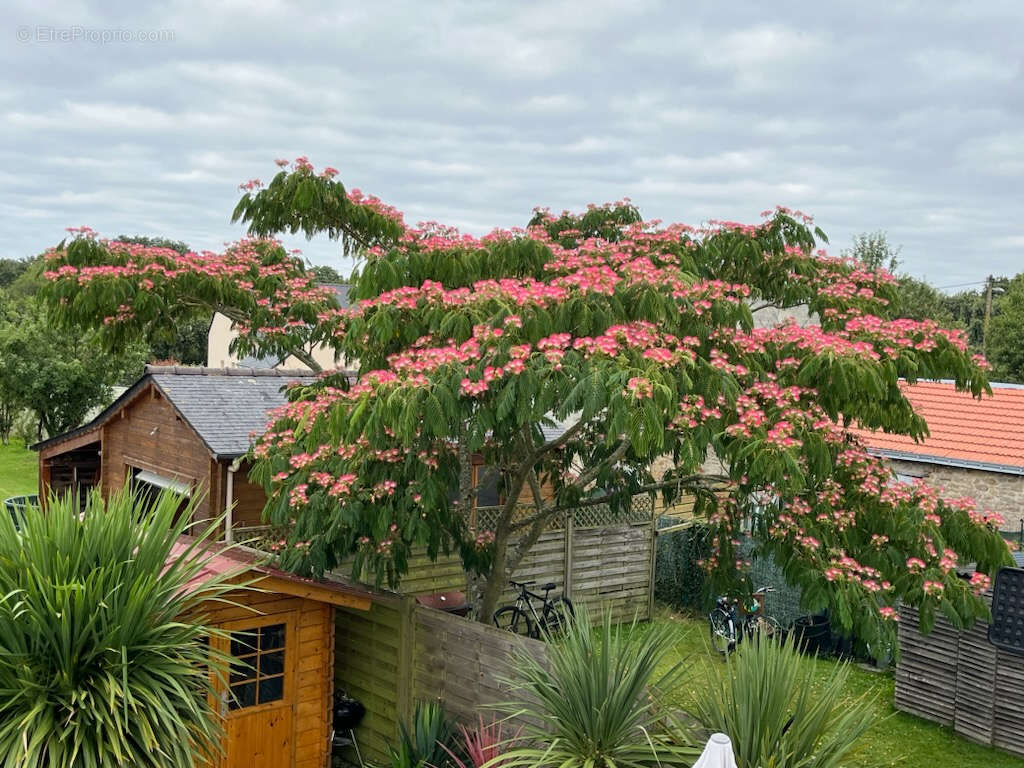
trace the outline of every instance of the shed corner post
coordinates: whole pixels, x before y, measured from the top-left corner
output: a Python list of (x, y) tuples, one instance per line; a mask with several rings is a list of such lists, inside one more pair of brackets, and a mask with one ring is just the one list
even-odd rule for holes
[(414, 664), (416, 619), (415, 615), (416, 607), (416, 601), (414, 597), (406, 595), (402, 597), (400, 608), (400, 626), (398, 672), (398, 685), (396, 707), (397, 719), (402, 722), (411, 723), (414, 707)]

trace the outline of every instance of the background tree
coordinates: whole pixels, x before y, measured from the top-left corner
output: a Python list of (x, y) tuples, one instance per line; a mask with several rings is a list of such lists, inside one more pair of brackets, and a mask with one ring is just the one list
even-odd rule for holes
[(0, 288), (7, 288), (19, 278), (28, 268), (32, 260), (30, 259), (0, 259)]
[(96, 332), (54, 327), (49, 321), (44, 308), (29, 299), (3, 303), (0, 318), (0, 396), (12, 419), (18, 409), (31, 411), (37, 424), (37, 437), (55, 435), (79, 426), (91, 410), (110, 402), (112, 386), (136, 378), (141, 372), (147, 356), (146, 346), (136, 344), (117, 352), (111, 352), (101, 345)]
[[(762, 510), (753, 534), (760, 550), (773, 554), (812, 611), (829, 606), (837, 624), (869, 641), (892, 632), (897, 600), (919, 606), (926, 628), (940, 609), (957, 625), (988, 614), (980, 595), (988, 573), (1009, 557), (991, 517), (966, 500), (946, 500), (927, 487), (901, 484), (844, 429), (850, 424), (921, 436), (927, 428), (899, 387), (899, 379), (946, 378), (979, 396), (987, 387), (982, 361), (971, 357), (962, 332), (943, 330), (932, 320), (894, 320), (897, 285), (892, 275), (817, 252), (824, 235), (802, 214), (779, 208), (754, 225), (715, 221), (703, 228), (647, 223), (629, 202), (591, 207), (581, 214), (536, 212), (528, 227), (475, 238), (438, 225), (410, 229), (396, 210), (334, 180), (333, 168), (317, 174), (303, 157), (264, 187), (250, 181), (234, 214), (259, 238), (283, 231), (334, 236), (364, 260), (352, 278), (353, 310), (342, 311), (299, 262), (272, 240), (248, 240), (219, 255), (179, 257), (101, 240), (87, 230), (47, 256), (47, 300), (64, 322), (91, 323), (112, 344), (165, 317), (167, 307), (198, 302), (237, 304), (241, 348), (277, 355), (322, 342), (360, 365), (356, 384), (336, 372), (291, 392), (292, 401), (255, 446), (256, 477), (269, 490), (268, 520), (291, 528), (282, 564), (303, 573), (335, 568), (348, 555), (383, 581), (398, 581), (415, 547), (461, 553), (479, 617), (486, 622), (509, 576), (549, 524), (568, 509), (600, 503), (622, 512), (637, 493), (693, 494), (713, 530), (709, 572), (715, 591), (750, 590), (738, 541), (755, 499)], [(476, 493), (470, 472), (474, 454), (501, 472), (503, 502), (487, 523), (469, 526)], [(753, 329), (752, 307), (807, 305), (821, 326)], [(980, 563), (979, 577), (969, 585), (954, 573), (958, 559)], [(728, 466), (727, 475), (708, 475), (701, 469), (712, 450)], [(652, 461), (669, 454), (675, 465), (664, 478), (651, 476)]]
[(995, 370), (995, 374), (1001, 379), (1012, 382), (1024, 383), (1024, 272), (1005, 283), (1006, 287), (1005, 292), (994, 301), (997, 305), (990, 322), (988, 344), (988, 353)]
[(315, 277), (318, 282), (329, 284), (342, 284), (346, 282), (345, 278), (333, 267), (326, 265), (314, 265), (309, 268), (309, 272)]
[(887, 235), (883, 230), (870, 233), (862, 233), (854, 237), (851, 248), (842, 251), (840, 255), (857, 261), (869, 269), (874, 270), (882, 269), (894, 275), (902, 262), (899, 257), (902, 250), (902, 246), (894, 246), (889, 243)]
[(173, 548), (191, 519), (190, 509), (179, 515), (180, 497), (165, 493), (148, 512), (138, 509), (132, 496), (122, 490), (105, 501), (97, 491), (89, 497), (83, 515), (76, 494), (67, 494), (51, 500), (45, 513), (29, 507), (16, 530), (9, 514), (0, 515), (0, 761), (4, 766), (49, 766), (53, 768), (126, 765), (157, 768), (191, 768), (217, 752), (220, 727), (218, 714), (212, 707), (211, 677), (225, 676), (227, 661), (203, 643), (215, 631), (204, 623), (205, 600), (226, 600), (232, 574), (203, 579), (203, 568), (211, 553), (205, 551), (218, 529), (217, 520), (185, 551), (175, 554)]

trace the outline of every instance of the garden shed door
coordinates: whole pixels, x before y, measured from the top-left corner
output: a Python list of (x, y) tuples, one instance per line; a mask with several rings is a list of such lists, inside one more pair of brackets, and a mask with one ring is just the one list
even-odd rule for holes
[(216, 640), (236, 658), (230, 673), (228, 690), (222, 692), (222, 712), (224, 716), (224, 768), (286, 768), (293, 765), (297, 651), (296, 632), (296, 613), (280, 613), (228, 623), (222, 627), (230, 636)]

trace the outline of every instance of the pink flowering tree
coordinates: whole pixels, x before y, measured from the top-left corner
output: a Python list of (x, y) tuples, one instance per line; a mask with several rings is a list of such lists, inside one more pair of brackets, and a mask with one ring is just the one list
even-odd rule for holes
[[(939, 610), (960, 626), (988, 612), (979, 593), (1008, 554), (993, 517), (966, 499), (946, 499), (927, 486), (902, 484), (846, 430), (855, 426), (921, 436), (927, 428), (900, 390), (899, 379), (948, 378), (978, 396), (987, 390), (984, 361), (969, 355), (962, 333), (900, 318), (894, 278), (816, 250), (825, 236), (801, 213), (778, 208), (753, 225), (714, 221), (700, 228), (644, 220), (628, 201), (557, 215), (538, 209), (526, 227), (473, 237), (436, 224), (408, 226), (397, 211), (299, 160), (281, 170), (267, 187), (250, 181), (235, 212), (254, 237), (219, 254), (174, 254), (108, 242), (84, 231), (49, 255), (49, 297), (58, 315), (77, 322), (91, 322), (115, 342), (172, 317), (177, 306), (194, 301), (228, 313), (242, 327), (238, 344), (248, 351), (292, 354), (325, 343), (358, 365), (357, 376), (326, 370), (313, 385), (298, 388), (255, 444), (256, 476), (268, 490), (267, 520), (291, 531), (279, 557), (286, 568), (320, 574), (353, 555), (356, 569), (393, 584), (400, 580), (415, 549), (461, 554), (479, 618), (488, 620), (509, 577), (552, 520), (572, 508), (602, 503), (624, 511), (636, 494), (697, 495), (696, 510), (713, 529), (713, 554), (706, 564), (716, 591), (749, 590), (740, 539), (749, 522), (757, 548), (774, 556), (811, 610), (829, 607), (836, 622), (870, 640), (893, 631), (899, 599), (920, 607), (926, 629)], [(270, 236), (286, 231), (339, 238), (360, 260), (351, 291), (355, 307), (342, 310)], [(500, 471), (501, 506), (484, 524), (474, 518), (473, 457)], [(755, 328), (753, 311), (806, 305), (819, 325)], [(979, 575), (969, 582), (957, 577), (956, 566), (977, 561)], [(712, 453), (729, 469), (718, 475), (704, 470)], [(672, 469), (655, 477), (652, 462), (668, 455)]]

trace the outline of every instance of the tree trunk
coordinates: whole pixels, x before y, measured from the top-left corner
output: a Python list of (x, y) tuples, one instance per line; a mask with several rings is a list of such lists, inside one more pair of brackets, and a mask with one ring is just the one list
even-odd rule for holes
[(491, 569), (483, 582), (476, 615), (477, 621), (484, 623), (490, 623), (499, 601), (508, 577), (507, 566), (508, 531), (496, 531), (494, 544), (495, 548), (495, 554)]

